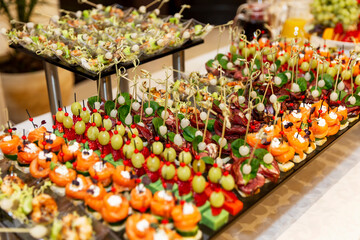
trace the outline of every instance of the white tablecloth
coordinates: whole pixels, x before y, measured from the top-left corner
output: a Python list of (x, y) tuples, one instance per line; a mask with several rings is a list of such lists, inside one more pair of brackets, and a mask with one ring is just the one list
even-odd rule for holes
[[(358, 124), (327, 150), (269, 196), (258, 205), (225, 230), (217, 239), (279, 239), (283, 240), (292, 239), (360, 239), (360, 184), (360, 124)], [(206, 39), (206, 44), (186, 51), (186, 69), (190, 71), (204, 70), (204, 63), (218, 53), (214, 46), (218, 46), (219, 39), (216, 31)], [(161, 60), (143, 65), (144, 68), (152, 72), (155, 77), (164, 76), (163, 72), (158, 70), (165, 64), (169, 65), (170, 56)], [(34, 118), (35, 122), (39, 124), (43, 119), (47, 121), (46, 127), (51, 130), (51, 115), (48, 113)], [(17, 125), (18, 130), (31, 128), (31, 123), (27, 121)], [(228, 48), (222, 41), (218, 52), (226, 52)]]

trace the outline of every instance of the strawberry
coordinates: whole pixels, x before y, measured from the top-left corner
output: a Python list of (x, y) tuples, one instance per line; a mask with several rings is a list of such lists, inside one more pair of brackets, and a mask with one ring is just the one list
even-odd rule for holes
[(197, 207), (199, 207), (203, 205), (204, 205), (208, 198), (206, 194), (205, 193), (205, 192), (201, 193), (196, 193), (192, 194), (194, 195), (194, 200)]
[(338, 22), (340, 23), (337, 23), (334, 29), (334, 33), (337, 34), (342, 34), (344, 31), (342, 23)]
[(179, 180), (178, 183), (179, 194), (180, 196), (185, 195), (189, 193), (191, 189), (190, 181), (183, 181)]

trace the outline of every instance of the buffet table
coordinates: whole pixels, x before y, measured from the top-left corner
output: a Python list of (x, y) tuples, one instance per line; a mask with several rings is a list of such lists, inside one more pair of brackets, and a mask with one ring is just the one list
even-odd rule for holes
[[(360, 220), (359, 216), (360, 208), (359, 204), (360, 192), (357, 188), (360, 171), (360, 164), (358, 160), (360, 155), (360, 144), (359, 140), (360, 124), (357, 124), (323, 153), (303, 169), (273, 192), (257, 205), (237, 220), (215, 238), (220, 239), (306, 239), (312, 238), (317, 239), (358, 239), (360, 235)], [(219, 50), (213, 48), (218, 45), (218, 32), (214, 32), (206, 38), (203, 46), (196, 47), (186, 55), (186, 70), (191, 71), (198, 70), (205, 71), (204, 64), (206, 60), (216, 55), (217, 51), (222, 52), (228, 50), (227, 41), (222, 41)], [(169, 64), (168, 59), (164, 58), (153, 63), (149, 63), (143, 66), (146, 70), (152, 70), (154, 77), (161, 76), (165, 73), (159, 68), (165, 64)], [(48, 113), (34, 118), (35, 123), (45, 119), (47, 128), (51, 130), (51, 115)], [(15, 126), (20, 132), (24, 128), (30, 129), (31, 124), (28, 120)], [(210, 52), (209, 46), (213, 47)]]

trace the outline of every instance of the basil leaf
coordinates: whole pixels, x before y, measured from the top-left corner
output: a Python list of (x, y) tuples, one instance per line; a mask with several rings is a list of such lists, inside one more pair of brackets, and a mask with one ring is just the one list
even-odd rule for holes
[(275, 64), (277, 67), (278, 70), (281, 65), (281, 61), (280, 60), (276, 60), (275, 63)]
[(155, 118), (154, 119), (153, 117), (152, 122), (157, 133), (160, 135), (159, 131), (159, 127), (163, 125), (163, 119), (158, 117)]
[(213, 68), (213, 62), (216, 61), (212, 59), (212, 60), (207, 61), (206, 64), (209, 68)]
[[(260, 162), (259, 159), (255, 158), (253, 158), (250, 164), (251, 168), (251, 172), (248, 174), (243, 174), (243, 178), (245, 182), (245, 185), (252, 179), (256, 178), (259, 166), (260, 166)], [(249, 159), (246, 159), (242, 164), (240, 168), (242, 172), (243, 165), (244, 165), (248, 163)]]
[(192, 145), (194, 149), (196, 152), (200, 152), (202, 151), (199, 151), (198, 146), (199, 143), (202, 142), (202, 138), (204, 137), (200, 136), (196, 136), (192, 142)]
[(216, 55), (215, 59), (219, 62), (221, 61), (219, 60), (221, 60), (223, 56), (226, 56), (224, 54), (220, 53)]
[(106, 101), (104, 108), (105, 106), (105, 113), (110, 116), (110, 112), (115, 108), (115, 103), (112, 101)]
[(129, 114), (130, 110), (130, 106), (128, 105), (124, 105), (120, 107), (119, 106), (118, 112), (119, 118), (121, 122), (125, 124), (125, 119), (128, 114)]
[(227, 70), (228, 68), (227, 69), (228, 60), (221, 58), (219, 61), (219, 63), (223, 69)]
[(298, 78), (297, 81), (297, 83), (299, 86), (301, 92), (303, 92), (307, 90), (307, 83), (305, 79), (301, 77), (302, 78)]
[(325, 81), (325, 86), (323, 88), (327, 90), (331, 89), (332, 87), (333, 89), (334, 81), (333, 77), (329, 74), (325, 73), (325, 75), (324, 73), (322, 77), (322, 74), (319, 74), (319, 80), (321, 80), (321, 79)]
[(135, 123), (139, 123), (140, 121), (140, 115), (135, 115), (134, 117), (134, 121)]
[(52, 162), (50, 164), (50, 169), (53, 170), (54, 170), (54, 168), (58, 165), (56, 163)]
[(116, 99), (116, 101), (120, 104), (118, 101), (118, 97), (121, 96), (123, 96), (125, 100), (125, 103), (123, 104), (130, 105), (131, 103), (130, 94), (128, 92), (125, 92), (121, 93), (121, 95), (119, 94)]
[(209, 119), (208, 121), (207, 130), (211, 132), (215, 131), (214, 130), (214, 127), (215, 119)]
[(72, 163), (68, 161), (65, 163), (65, 165), (68, 169), (71, 168), (72, 170), (73, 166)]
[(286, 73), (277, 73), (279, 74), (275, 75), (281, 79), (281, 84), (277, 86), (281, 87), (287, 83), (288, 81), (288, 79), (286, 75), (284, 74)]
[(208, 156), (205, 156), (201, 158), (206, 164), (209, 164), (213, 165), (215, 161), (214, 160), (214, 159)]
[(261, 63), (259, 59), (255, 59), (255, 63), (257, 70), (260, 70), (261, 68)]
[(167, 137), (168, 135), (169, 140), (172, 142), (174, 142), (175, 133), (173, 132), (168, 132)]
[(289, 98), (289, 96), (288, 95), (285, 95), (278, 97), (277, 102), (281, 102), (280, 103), (285, 101), (285, 100)]
[(64, 133), (60, 133), (59, 130), (56, 129), (54, 133), (55, 135), (59, 137), (63, 137)]
[(190, 126), (187, 126), (187, 127), (183, 129), (183, 136), (186, 141), (191, 142), (194, 140), (196, 131), (197, 131), (197, 129)]
[[(231, 143), (231, 147), (232, 153), (233, 153), (235, 157), (242, 158), (240, 157), (245, 157), (247, 156), (242, 156), (239, 151), (240, 146), (243, 146), (244, 144), (244, 139), (238, 138), (240, 139), (237, 139)], [(248, 144), (245, 145), (248, 146)]]
[(254, 153), (254, 155), (258, 158), (262, 160), (264, 156), (265, 155), (269, 152), (265, 149), (259, 148), (260, 149), (256, 149)]
[(244, 93), (244, 89), (242, 88), (240, 88), (237, 93), (238, 93), (238, 96), (242, 96)]
[(88, 103), (93, 110), (95, 107), (94, 105), (95, 103), (96, 102), (98, 101), (98, 96), (93, 96), (88, 98)]
[[(360, 96), (356, 95), (353, 95), (354, 96), (356, 100), (355, 104), (351, 105), (349, 105), (351, 104), (347, 105), (347, 107), (351, 107), (360, 106)], [(345, 104), (346, 103), (350, 100), (348, 100), (352, 95), (348, 95), (345, 100)]]

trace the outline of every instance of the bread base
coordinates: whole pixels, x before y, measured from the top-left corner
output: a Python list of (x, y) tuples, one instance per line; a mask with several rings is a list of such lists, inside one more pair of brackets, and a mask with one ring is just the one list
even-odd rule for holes
[(56, 194), (63, 197), (65, 196), (65, 187), (60, 187), (53, 185), (49, 187), (51, 188), (50, 189)]
[(357, 117), (348, 118), (348, 122), (350, 122), (350, 123), (355, 121), (360, 118), (358, 117), (360, 116), (355, 116)]
[(350, 122), (346, 122), (345, 124), (340, 125), (340, 130), (342, 130), (348, 127), (349, 123)]
[(315, 147), (309, 146), (308, 148), (305, 152), (306, 154), (310, 154), (311, 153), (316, 149), (316, 145), (313, 146)]
[(315, 143), (317, 146), (322, 146), (327, 140), (327, 139), (325, 136), (324, 138), (320, 140), (316, 140)]
[(183, 240), (198, 240), (202, 239), (202, 235), (203, 235), (200, 229), (199, 229), (196, 235), (191, 237), (182, 237)]
[(258, 189), (252, 194), (247, 194), (239, 190), (238, 191), (238, 192), (241, 196), (245, 198), (248, 197), (252, 196), (259, 193), (260, 191), (260, 189)]
[(304, 154), (303, 158), (299, 158), (301, 157), (299, 155), (295, 155), (293, 159), (294, 164), (295, 163), (299, 163), (305, 160), (307, 156), (305, 153)]
[(289, 162), (282, 164), (283, 163), (278, 163), (279, 168), (281, 172), (286, 172), (292, 169), (295, 165), (293, 162), (289, 161)]

